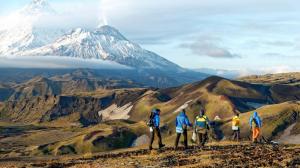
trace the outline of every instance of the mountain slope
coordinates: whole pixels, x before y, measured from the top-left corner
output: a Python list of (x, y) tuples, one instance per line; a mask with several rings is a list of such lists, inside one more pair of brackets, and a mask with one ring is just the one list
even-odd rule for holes
[(12, 89), (14, 89), (15, 93), (9, 99), (17, 100), (25, 98), (30, 98), (38, 96), (43, 96), (48, 95), (46, 96), (61, 95), (70, 95), (83, 92), (90, 92), (95, 91), (99, 89), (104, 89), (127, 88), (131, 88), (142, 87), (142, 85), (132, 82), (134, 81), (129, 80), (113, 78), (109, 78), (98, 76), (91, 71), (85, 70), (77, 70), (63, 75), (59, 75), (48, 78), (40, 76), (35, 77), (23, 83), (13, 85)]
[[(95, 116), (102, 116), (108, 120), (114, 118), (114, 113), (127, 119), (138, 122), (144, 119), (152, 107), (158, 107), (162, 109), (162, 114), (164, 117), (162, 120), (173, 125), (173, 120), (176, 114), (182, 107), (186, 107), (190, 112), (190, 117), (194, 118), (198, 112), (200, 107), (205, 108), (210, 119), (217, 116), (222, 119), (230, 118), (234, 113), (234, 108), (243, 113), (256, 109), (266, 105), (273, 104), (282, 103), (287, 101), (300, 100), (300, 90), (298, 87), (290, 86), (286, 89), (286, 85), (279, 85), (275, 87), (260, 85), (249, 84), (244, 82), (233, 81), (218, 77), (210, 77), (203, 81), (185, 85), (176, 88), (158, 89), (122, 89), (123, 86), (139, 87), (133, 83), (121, 81), (107, 80), (108, 86), (112, 86), (112, 82), (116, 82), (115, 88), (106, 87), (100, 83), (105, 84), (105, 80), (99, 80), (87, 71), (79, 71), (72, 75), (68, 75), (53, 77), (49, 79), (45, 78), (35, 78), (25, 83), (14, 86), (15, 91), (6, 104), (6, 110), (2, 112), (10, 119), (29, 122), (54, 120), (66, 115), (70, 115), (75, 113), (88, 112), (88, 116), (84, 117), (86, 121), (95, 121)], [(38, 113), (39, 118), (30, 119), (32, 113)], [(98, 106), (100, 102), (105, 102), (105, 106)], [(286, 90), (292, 91), (288, 96)], [(70, 121), (83, 123), (83, 121)], [(98, 118), (96, 122), (102, 122)], [(20, 114), (25, 115), (20, 118)], [(46, 105), (50, 108), (45, 109)], [(88, 77), (80, 77), (83, 75)]]
[[(248, 119), (254, 110), (258, 111), (263, 121), (263, 136), (268, 140), (275, 140), (288, 128), (292, 126), (291, 135), (299, 136), (299, 122), (300, 106), (299, 99), (300, 89), (295, 86), (280, 85), (270, 86), (246, 83), (213, 76), (202, 81), (165, 89), (137, 88), (99, 89), (95, 90), (84, 86), (93, 86), (94, 74), (88, 71), (78, 71), (71, 74), (49, 78), (35, 78), (25, 83), (16, 85), (14, 94), (2, 106), (1, 119), (16, 123), (40, 125), (50, 127), (38, 132), (24, 132), (27, 136), (23, 137), (22, 129), (18, 128), (6, 128), (2, 130), (11, 130), (11, 134), (2, 134), (9, 137), (0, 140), (0, 144), (9, 145), (8, 147), (3, 146), (5, 150), (17, 152), (24, 151), (22, 155), (54, 155), (81, 154), (112, 150), (122, 148), (130, 147), (136, 144), (145, 144), (149, 139), (146, 121), (152, 108), (156, 107), (161, 109), (161, 129), (166, 145), (172, 145), (175, 137), (175, 119), (181, 109), (186, 108), (188, 117), (192, 121), (199, 112), (200, 108), (205, 108), (207, 117), (211, 120), (210, 141), (217, 141), (230, 138), (232, 133), (231, 128), (231, 119), (235, 114), (237, 109), (241, 117), (241, 135), (244, 140), (248, 140), (249, 132)], [(77, 85), (69, 84), (85, 76), (88, 77), (89, 82)], [(50, 140), (42, 141), (37, 137), (51, 137)], [(21, 146), (12, 149), (12, 141)], [(65, 81), (68, 85), (62, 85)], [(27, 141), (34, 139), (32, 143)], [(66, 136), (55, 136), (65, 134)], [(22, 146), (25, 142), (26, 148)]]

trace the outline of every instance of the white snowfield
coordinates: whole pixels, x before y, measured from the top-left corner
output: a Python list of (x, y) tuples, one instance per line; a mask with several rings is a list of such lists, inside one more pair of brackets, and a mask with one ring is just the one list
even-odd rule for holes
[(116, 120), (119, 119), (129, 119), (130, 117), (129, 113), (133, 107), (132, 103), (129, 103), (121, 107), (119, 107), (115, 104), (113, 104), (107, 108), (98, 112), (98, 114), (101, 118), (102, 116), (102, 121)]
[(190, 103), (194, 100), (190, 100), (186, 102), (174, 111), (173, 113), (178, 113), (184, 109), (185, 109), (189, 106), (189, 102)]
[(173, 63), (163, 58), (152, 52), (146, 50), (142, 48), (138, 45), (127, 40), (119, 31), (112, 27), (108, 26), (103, 26), (92, 31), (78, 28), (67, 34), (61, 37), (54, 42), (45, 46), (30, 50), (20, 52), (15, 54), (22, 56), (45, 56), (49, 55), (60, 56), (66, 56), (78, 58), (89, 59), (95, 59), (108, 60), (116, 62), (127, 66), (143, 68), (164, 69), (180, 70), (180, 67)]

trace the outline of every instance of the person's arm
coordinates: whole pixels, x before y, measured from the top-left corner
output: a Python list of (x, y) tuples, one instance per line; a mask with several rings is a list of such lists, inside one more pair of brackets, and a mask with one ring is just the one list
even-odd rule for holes
[(154, 123), (155, 127), (159, 128), (160, 124), (160, 117), (159, 116), (155, 116), (154, 121)]
[(250, 129), (252, 129), (252, 124), (253, 118), (251, 116), (249, 120)]
[(258, 121), (260, 129), (262, 126), (262, 121), (260, 117), (258, 117)]
[(185, 119), (185, 124), (190, 127), (194, 126), (190, 123), (190, 122), (187, 116)]
[(207, 125), (207, 129), (210, 129), (210, 121), (207, 116), (206, 119), (205, 118)]

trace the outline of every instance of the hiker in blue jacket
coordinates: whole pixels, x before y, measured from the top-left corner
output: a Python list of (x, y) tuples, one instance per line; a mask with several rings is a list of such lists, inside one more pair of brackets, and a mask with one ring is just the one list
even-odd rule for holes
[(192, 127), (192, 125), (189, 120), (186, 114), (186, 113), (185, 109), (183, 109), (176, 118), (176, 132), (177, 134), (175, 144), (175, 150), (177, 149), (179, 141), (181, 134), (183, 134), (184, 138), (184, 146), (186, 150), (188, 148), (187, 131), (187, 127)]
[(148, 124), (150, 128), (150, 140), (149, 149), (152, 150), (152, 146), (154, 139), (155, 134), (156, 134), (158, 138), (158, 142), (159, 148), (161, 148), (165, 146), (162, 142), (162, 140), (160, 130), (160, 109), (156, 109), (156, 108), (151, 111), (150, 119)]
[(256, 143), (260, 134), (261, 134), (262, 121), (257, 112), (253, 112), (255, 113), (250, 117), (249, 122), (250, 128), (252, 131), (252, 139), (253, 143)]

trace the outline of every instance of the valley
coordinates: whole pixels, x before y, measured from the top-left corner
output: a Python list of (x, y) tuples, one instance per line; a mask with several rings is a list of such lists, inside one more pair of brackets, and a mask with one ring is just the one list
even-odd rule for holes
[[(292, 139), (282, 138), (282, 136), (295, 137), (300, 135), (299, 127), (300, 103), (299, 97), (300, 89), (293, 85), (272, 85), (254, 84), (212, 76), (202, 81), (169, 88), (156, 88), (142, 87), (134, 82), (96, 79), (90, 70), (76, 70), (75, 72), (49, 78), (37, 77), (23, 83), (16, 84), (9, 87), (12, 91), (1, 104), (1, 134), (0, 145), (1, 151), (0, 158), (7, 160), (22, 160), (30, 158), (34, 159), (51, 157), (67, 158), (75, 156), (96, 155), (100, 152), (109, 152), (117, 150), (129, 150), (137, 148), (144, 148), (149, 141), (149, 134), (146, 122), (152, 108), (161, 108), (161, 129), (164, 143), (168, 146), (173, 146), (175, 135), (175, 116), (185, 107), (187, 114), (192, 122), (201, 107), (206, 109), (206, 114), (212, 122), (213, 126), (209, 134), (209, 142), (213, 144), (227, 142), (231, 137), (231, 119), (235, 114), (235, 109), (240, 113), (241, 125), (241, 139), (247, 143), (250, 139), (248, 120), (254, 110), (258, 112), (263, 121), (263, 137), (262, 142), (278, 141), (283, 144), (298, 144), (297, 138)], [(104, 162), (110, 163), (115, 161), (109, 159)], [(191, 129), (188, 134), (191, 135)]]

